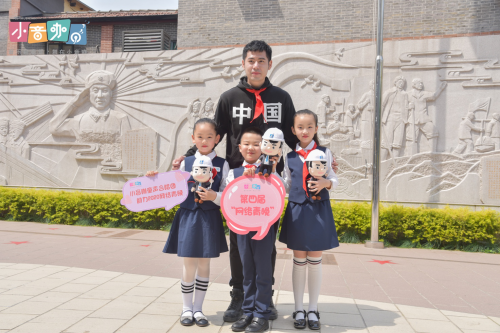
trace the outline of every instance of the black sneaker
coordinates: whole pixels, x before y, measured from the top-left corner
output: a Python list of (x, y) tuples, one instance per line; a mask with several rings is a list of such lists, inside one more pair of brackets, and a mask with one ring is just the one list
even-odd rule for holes
[[(278, 317), (278, 312), (274, 305), (272, 296), (271, 298), (270, 305), (269, 304), (269, 309), (271, 312), (269, 319), (270, 320), (276, 320)], [(272, 295), (274, 295), (274, 289), (272, 292)]]
[(239, 319), (240, 319), (243, 314), (242, 306), (244, 293), (243, 294), (243, 290), (233, 288), (233, 289), (230, 293), (231, 297), (231, 301), (226, 311), (224, 312), (223, 319), (226, 322), (235, 322)]

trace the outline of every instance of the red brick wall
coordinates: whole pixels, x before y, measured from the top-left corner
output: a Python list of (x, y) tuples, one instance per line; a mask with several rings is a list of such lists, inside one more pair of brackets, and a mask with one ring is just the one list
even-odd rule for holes
[(114, 26), (112, 25), (103, 25), (101, 29), (101, 47), (100, 52), (103, 53), (112, 53), (113, 51), (113, 34)]
[[(9, 12), (9, 18), (11, 18), (19, 16), (20, 6), (20, 0), (12, 0), (11, 2), (11, 6)], [(10, 37), (9, 35), (9, 39), (7, 42), (7, 55), (17, 55), (18, 46), (18, 42), (10, 42)]]

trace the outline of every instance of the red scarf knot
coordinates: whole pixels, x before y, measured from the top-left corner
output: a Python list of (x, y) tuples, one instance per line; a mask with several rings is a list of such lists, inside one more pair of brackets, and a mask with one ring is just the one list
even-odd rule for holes
[(306, 178), (308, 174), (307, 164), (306, 161), (305, 161), (310, 152), (316, 149), (317, 147), (317, 145), (315, 141), (313, 148), (307, 151), (307, 152), (303, 149), (299, 150), (295, 150), (297, 154), (298, 154), (304, 158), (303, 171), (303, 188), (307, 196), (309, 196), (308, 193), (306, 183)]
[[(250, 123), (257, 118), (262, 114), (263, 116), (264, 112), (264, 105), (260, 95), (260, 93), (267, 89), (268, 88), (263, 88), (259, 90), (251, 89), (245, 89), (248, 91), (254, 94), (256, 98), (256, 103), (254, 115), (253, 119), (250, 122)], [(266, 122), (264, 117), (264, 120), (267, 124), (267, 120)]]

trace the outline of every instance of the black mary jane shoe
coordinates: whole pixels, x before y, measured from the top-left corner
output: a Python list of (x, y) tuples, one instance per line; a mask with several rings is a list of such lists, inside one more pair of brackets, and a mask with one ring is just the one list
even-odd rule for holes
[(252, 317), (244, 315), (242, 317), (231, 326), (232, 331), (235, 332), (242, 332), (250, 325), (252, 321)]
[[(319, 319), (320, 319), (320, 316), (318, 311), (310, 311), (307, 313), (307, 317), (308, 325), (309, 329), (314, 330), (320, 330), (321, 325)], [(308, 314), (310, 313), (314, 313), (318, 319), (318, 320), (309, 320)]]
[(269, 329), (269, 321), (265, 319), (261, 318), (254, 317), (251, 323), (245, 330), (245, 332), (253, 333), (262, 332), (263, 332)]
[[(193, 318), (193, 319), (196, 325), (200, 327), (205, 327), (209, 325), (209, 323), (208, 321), (201, 311), (198, 311), (193, 314)], [(198, 313), (198, 312), (202, 314), (203, 316), (202, 318), (198, 319), (194, 316), (194, 314)]]
[[(195, 322), (192, 315), (190, 316), (184, 316), (183, 318), (183, 314), (185, 313), (184, 311), (182, 315), (181, 313), (180, 322), (180, 324), (183, 326), (190, 326), (194, 325)], [(185, 311), (188, 312), (192, 312), (190, 311)]]
[[(306, 327), (306, 311), (304, 310), (300, 310), (302, 311), (295, 311), (293, 314), (294, 324), (294, 328), (299, 329), (305, 329)], [(299, 313), (303, 313), (304, 314), (304, 318), (302, 319), (296, 319), (296, 315)]]

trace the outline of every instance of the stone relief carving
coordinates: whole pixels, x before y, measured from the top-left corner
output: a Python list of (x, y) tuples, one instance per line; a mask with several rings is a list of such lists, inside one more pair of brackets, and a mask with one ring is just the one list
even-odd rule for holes
[(398, 157), (403, 144), (403, 138), (406, 124), (408, 123), (408, 111), (409, 107), (408, 100), (408, 95), (404, 89), (406, 84), (406, 80), (403, 76), (399, 76), (394, 79), (394, 87), (384, 93), (382, 99), (382, 127), (381, 131), (382, 135), (382, 159), (385, 160), (390, 155), (391, 158)]
[(438, 91), (434, 92), (424, 91), (424, 85), (422, 79), (418, 78), (412, 79), (412, 91), (408, 94), (409, 100), (409, 109), (408, 124), (406, 128), (406, 140), (412, 143), (412, 154), (418, 153), (417, 138), (420, 131), (430, 142), (430, 151), (435, 152), (437, 145), (437, 141), (439, 133), (433, 123), (432, 119), (429, 114), (427, 103), (431, 101), (435, 101), (446, 87), (448, 83), (442, 82)]
[[(218, 95), (235, 86), (242, 73), (240, 47), (141, 53), (25, 56), (0, 59), (0, 184), (84, 188), (120, 189), (125, 180), (154, 167), (166, 172), (175, 157), (185, 152), (192, 144), (190, 138), (195, 121), (202, 117), (213, 118)], [(497, 45), (498, 36), (488, 36), (490, 42), (483, 44), (457, 42), (462, 39), (449, 39), (450, 46), (445, 49), (431, 40), (422, 42), (422, 52), (415, 42), (397, 41), (390, 45), (384, 71), (384, 87), (382, 124), (382, 199), (420, 202), (481, 203), (479, 185), (483, 170), (480, 161), (482, 157), (500, 155), (500, 121), (497, 109), (500, 105), (498, 61), (475, 45)], [(370, 199), (374, 102), (372, 47), (368, 42), (341, 45), (296, 46), (295, 52), (289, 52), (290, 47), (273, 46), (273, 66), (268, 76), (273, 84), (290, 92), (297, 110), (307, 108), (315, 111), (319, 118), (319, 137), (322, 144), (330, 147), (340, 164), (338, 175), (341, 185), (331, 195), (339, 199)], [(108, 91), (90, 92), (90, 76), (95, 82), (97, 72), (101, 73)], [(249, 105), (234, 105), (236, 122), (248, 113)], [(219, 156), (225, 156), (224, 140), (215, 148)], [(474, 115), (472, 119), (466, 116), (470, 112)], [(362, 52), (349, 52), (361, 48)], [(407, 191), (409, 185), (416, 190)]]

